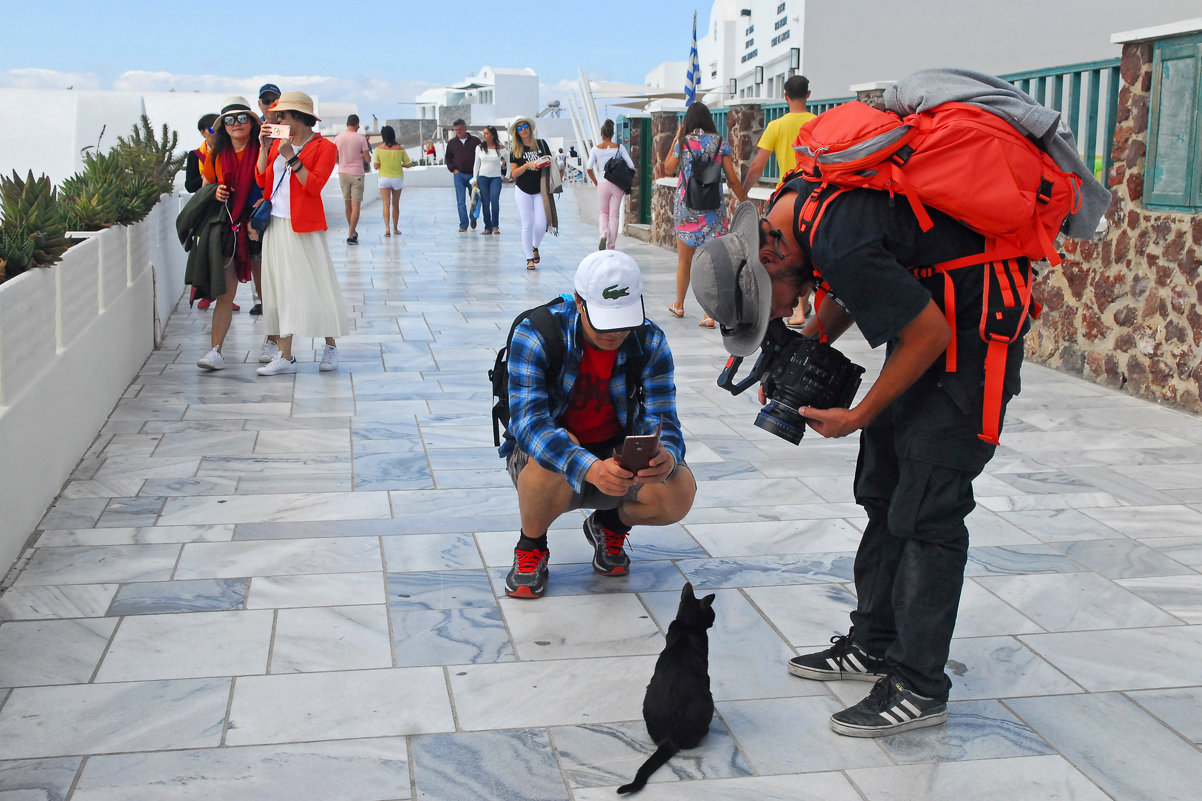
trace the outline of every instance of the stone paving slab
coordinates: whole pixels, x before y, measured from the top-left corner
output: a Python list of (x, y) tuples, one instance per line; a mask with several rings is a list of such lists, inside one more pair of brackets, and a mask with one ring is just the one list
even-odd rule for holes
[[(193, 363), (208, 350), (208, 313), (178, 305), (161, 348), (148, 359), (41, 523), (33, 546), (0, 595), (0, 798), (112, 801), (187, 799), (592, 801), (611, 797), (652, 750), (640, 717), (641, 698), (684, 579), (718, 595), (710, 661), (717, 713), (706, 742), (660, 769), (641, 796), (650, 799), (880, 801), (1184, 801), (1198, 798), (1202, 735), (1202, 420), (1029, 364), (997, 455), (977, 482), (969, 568), (949, 667), (954, 683), (948, 724), (874, 741), (841, 738), (828, 730), (826, 716), (864, 696), (865, 683), (805, 681), (786, 674), (784, 662), (844, 631), (854, 599), (850, 567), (865, 517), (850, 495), (856, 443), (808, 437), (796, 448), (754, 427), (754, 392), (735, 398), (714, 385), (726, 355), (690, 298), (684, 320), (670, 317), (676, 255), (623, 237), (620, 243), (643, 267), (648, 311), (671, 339), (689, 460), (700, 480), (696, 506), (679, 525), (634, 531), (630, 577), (598, 578), (574, 512), (552, 526), (550, 591), (540, 602), (508, 600), (502, 587), (517, 529), (516, 498), (491, 443), (487, 370), (515, 312), (569, 289), (575, 264), (597, 244), (596, 226), (580, 222), (570, 186), (561, 205), (561, 235), (544, 239), (539, 270), (525, 271), (514, 201), (504, 194), (501, 235), (459, 234), (449, 191), (406, 189), (399, 237), (383, 238), (378, 205), (367, 205), (358, 247), (345, 246), (345, 224), (332, 213), (329, 241), (351, 322), (338, 373), (317, 371), (319, 341), (296, 342), (301, 368), (296, 376), (255, 376), (263, 325), (244, 311), (236, 315), (226, 347), (228, 370), (204, 374)], [(840, 346), (874, 376), (883, 358), (851, 334)]]

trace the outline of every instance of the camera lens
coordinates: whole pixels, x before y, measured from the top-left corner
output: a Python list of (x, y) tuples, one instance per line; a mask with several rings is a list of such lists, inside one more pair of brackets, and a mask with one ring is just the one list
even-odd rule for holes
[(804, 418), (793, 408), (772, 399), (761, 409), (755, 421), (755, 426), (767, 431), (795, 445), (799, 444), (804, 434), (805, 428)]

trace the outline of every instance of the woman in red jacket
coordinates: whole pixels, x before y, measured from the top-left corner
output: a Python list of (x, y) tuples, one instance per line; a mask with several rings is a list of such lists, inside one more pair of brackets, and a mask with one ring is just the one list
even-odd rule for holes
[(302, 92), (284, 92), (270, 109), (281, 114), (280, 124), (289, 127), (288, 135), (273, 138), (274, 128), (266, 128), (260, 138), (262, 145), (257, 167), (258, 180), (271, 204), (272, 220), (264, 233), (262, 278), (263, 320), (269, 333), (279, 334), (279, 354), (256, 371), (261, 375), (296, 373), (296, 361), (291, 350), (293, 335), (326, 338), (320, 364), (320, 371), (336, 370), (339, 360), (335, 337), (347, 333), (347, 319), (333, 263), (327, 246), (325, 209), (320, 195), (337, 162), (337, 147), (313, 130), (317, 122), (312, 99)]

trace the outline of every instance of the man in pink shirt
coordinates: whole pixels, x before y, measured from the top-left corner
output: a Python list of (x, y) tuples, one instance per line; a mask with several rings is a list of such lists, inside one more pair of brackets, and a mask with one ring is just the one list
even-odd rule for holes
[(347, 128), (333, 139), (338, 151), (338, 171), (345, 204), (345, 212), (349, 227), (348, 237), (346, 241), (348, 245), (358, 245), (357, 225), (363, 198), (366, 167), (370, 164), (371, 152), (366, 138), (358, 132), (360, 120), (357, 114), (350, 114), (347, 120)]

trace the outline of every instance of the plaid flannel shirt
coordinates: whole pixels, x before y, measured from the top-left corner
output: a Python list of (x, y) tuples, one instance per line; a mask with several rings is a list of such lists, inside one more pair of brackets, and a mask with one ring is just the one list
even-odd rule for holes
[[(560, 324), (565, 341), (563, 370), (557, 381), (546, 376), (547, 360), (544, 343), (533, 324), (527, 318), (515, 329), (508, 358), (510, 405), (509, 431), (515, 439), (506, 438), (498, 450), (503, 458), (518, 446), (545, 468), (564, 475), (576, 492), (583, 492), (586, 472), (597, 457), (573, 441), (559, 422), (567, 408), (583, 355), (583, 333), (579, 312), (573, 302), (552, 307), (552, 314)], [(662, 443), (679, 464), (684, 458), (685, 448), (675, 402), (674, 365), (664, 332), (648, 319), (642, 343), (635, 335), (628, 336), (619, 349), (610, 384), (610, 397), (620, 422), (626, 430), (626, 396), (625, 361), (644, 347), (647, 353), (642, 373), (644, 396), (633, 433), (652, 433), (660, 426)]]

